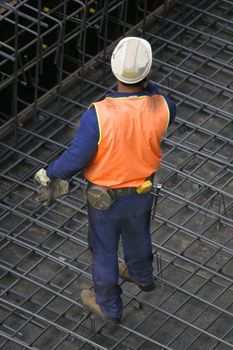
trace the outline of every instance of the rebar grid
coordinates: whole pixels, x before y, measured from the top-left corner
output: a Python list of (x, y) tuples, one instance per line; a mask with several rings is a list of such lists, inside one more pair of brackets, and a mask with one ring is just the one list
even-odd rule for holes
[[(33, 107), (36, 115), (38, 98), (47, 90), (41, 82), (41, 76), (51, 75), (51, 72), (47, 71), (47, 65), (54, 62), (54, 72), (51, 77), (52, 83), (48, 80), (46, 85), (53, 86), (57, 85), (58, 94), (60, 97), (60, 90), (63, 79), (91, 58), (87, 48), (89, 32), (95, 32), (96, 40), (92, 43), (96, 52), (103, 50), (108, 42), (109, 33), (107, 23), (113, 26), (113, 21), (118, 23), (118, 28), (123, 35), (126, 30), (125, 16), (127, 9), (127, 1), (101, 1), (97, 2), (93, 0), (66, 0), (58, 2), (50, 8), (46, 6), (42, 0), (35, 2), (31, 0), (21, 0), (16, 3), (0, 1), (0, 29), (0, 96), (4, 99), (7, 95), (8, 103), (8, 111), (5, 107), (0, 114), (0, 132), (6, 128), (7, 124), (16, 123), (20, 111), (28, 106), (33, 102)], [(72, 53), (68, 46), (76, 46), (76, 50)], [(60, 103), (57, 104), (57, 111), (59, 114)], [(64, 67), (69, 67), (69, 72), (66, 73)], [(22, 90), (25, 95), (22, 97)], [(89, 43), (89, 51), (91, 46)]]
[[(155, 180), (163, 184), (158, 202), (157, 212), (151, 227), (157, 288), (155, 292), (147, 293), (128, 283), (123, 284), (124, 317), (121, 324), (113, 331), (102, 321), (94, 320), (91, 315), (84, 312), (79, 299), (81, 289), (93, 287), (91, 276), (91, 258), (87, 242), (88, 223), (84, 190), (85, 182), (79, 173), (71, 181), (71, 193), (46, 209), (35, 200), (35, 186), (32, 179), (35, 171), (59, 155), (69, 144), (75, 131), (82, 113), (92, 101), (102, 98), (110, 90), (115, 89), (115, 82), (110, 71), (107, 46), (112, 42), (105, 36), (105, 53), (97, 56), (90, 67), (83, 71), (78, 71), (66, 85), (50, 92), (46, 101), (36, 104), (36, 113), (22, 126), (17, 126), (17, 140), (13, 131), (1, 143), (1, 184), (0, 188), (1, 232), (0, 274), (1, 297), (1, 311), (0, 348), (5, 349), (145, 349), (187, 349), (191, 350), (208, 349), (228, 350), (233, 348), (233, 256), (232, 125), (232, 57), (233, 47), (231, 43), (233, 1), (192, 0), (188, 3), (178, 0), (165, 7), (165, 11), (159, 14), (156, 10), (150, 15), (151, 21), (143, 24), (143, 36), (151, 42), (154, 58), (151, 78), (163, 91), (169, 91), (177, 103), (178, 116), (163, 140), (164, 155), (162, 165)], [(66, 77), (70, 73), (63, 67), (61, 76)], [(142, 33), (140, 26), (133, 33), (137, 35)], [(123, 258), (120, 246), (118, 258)], [(130, 28), (130, 24), (126, 23), (121, 27)]]

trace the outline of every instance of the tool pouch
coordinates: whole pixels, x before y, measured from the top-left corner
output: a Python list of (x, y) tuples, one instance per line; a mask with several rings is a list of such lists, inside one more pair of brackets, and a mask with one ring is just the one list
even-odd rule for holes
[(115, 197), (114, 191), (109, 188), (93, 185), (91, 185), (87, 190), (87, 199), (88, 203), (96, 209), (101, 210), (106, 210), (112, 207), (113, 203), (114, 203), (116, 198)]

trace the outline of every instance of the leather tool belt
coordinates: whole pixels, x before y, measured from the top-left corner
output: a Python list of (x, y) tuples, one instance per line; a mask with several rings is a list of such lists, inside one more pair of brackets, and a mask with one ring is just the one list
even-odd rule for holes
[(89, 184), (87, 190), (87, 199), (88, 203), (96, 209), (101, 210), (106, 210), (111, 208), (115, 201), (118, 196), (133, 194), (143, 194), (148, 192), (153, 188), (153, 184), (150, 179), (148, 177), (140, 187), (136, 187), (114, 188), (109, 188), (101, 186), (96, 185), (89, 182)]

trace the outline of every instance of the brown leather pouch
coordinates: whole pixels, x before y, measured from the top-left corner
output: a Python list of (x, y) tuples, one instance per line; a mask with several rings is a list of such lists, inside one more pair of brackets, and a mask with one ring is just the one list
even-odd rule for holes
[(109, 188), (93, 185), (91, 185), (87, 190), (87, 200), (90, 205), (99, 210), (106, 210), (112, 207), (112, 206), (115, 201), (115, 196), (114, 191)]

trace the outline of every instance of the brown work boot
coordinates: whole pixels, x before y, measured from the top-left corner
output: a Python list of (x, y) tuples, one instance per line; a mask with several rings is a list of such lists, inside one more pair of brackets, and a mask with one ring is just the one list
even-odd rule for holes
[(80, 298), (83, 305), (84, 306), (89, 310), (87, 311), (94, 313), (94, 314), (107, 322), (112, 325), (117, 325), (120, 321), (120, 319), (118, 318), (110, 318), (104, 315), (104, 314), (101, 310), (99, 305), (97, 304), (96, 299), (95, 292), (91, 290), (87, 289), (85, 289), (81, 291)]
[(148, 284), (140, 284), (136, 282), (136, 281), (131, 278), (128, 272), (127, 266), (126, 266), (125, 262), (122, 261), (118, 263), (119, 274), (122, 279), (122, 280), (130, 282), (136, 284), (141, 290), (149, 292), (150, 291), (154, 290), (156, 286), (154, 280), (152, 283)]

